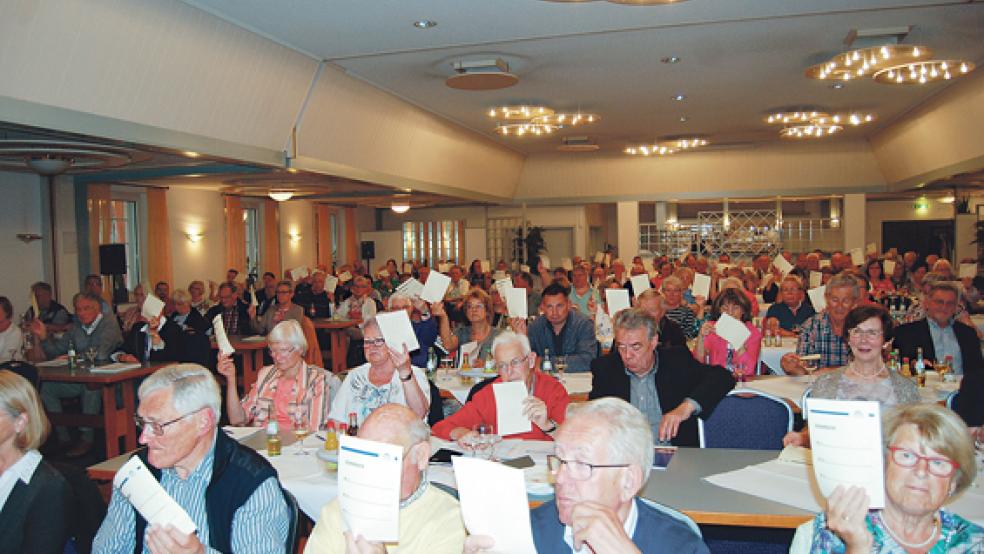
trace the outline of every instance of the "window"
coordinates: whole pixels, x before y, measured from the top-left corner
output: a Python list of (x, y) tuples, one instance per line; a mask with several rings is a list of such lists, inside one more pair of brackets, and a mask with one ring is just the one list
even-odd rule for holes
[(258, 266), (259, 259), (260, 239), (259, 233), (258, 210), (254, 207), (244, 207), (243, 212), (245, 243), (246, 269), (248, 274), (255, 274)]
[(403, 227), (403, 260), (427, 261), (433, 266), (440, 260), (447, 260), (458, 264), (462, 247), (460, 238), (463, 228), (460, 221), (447, 220), (434, 222), (404, 222)]
[(509, 262), (524, 260), (521, 243), (516, 240), (518, 231), (522, 225), (522, 220), (518, 218), (488, 218), (487, 223), (487, 252), (490, 260), (494, 261), (503, 260)]
[(108, 227), (104, 225), (100, 226), (101, 235), (107, 232), (107, 227), (109, 236), (100, 236), (100, 244), (124, 244), (126, 260), (126, 287), (131, 290), (141, 281), (141, 255), (138, 224), (138, 209), (137, 202), (132, 200), (110, 200), (110, 219)]

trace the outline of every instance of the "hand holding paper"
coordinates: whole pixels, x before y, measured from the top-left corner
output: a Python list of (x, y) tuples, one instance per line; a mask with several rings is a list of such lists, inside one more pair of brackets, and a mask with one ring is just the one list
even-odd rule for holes
[(739, 349), (744, 346), (745, 342), (751, 334), (746, 325), (737, 319), (723, 312), (715, 324), (715, 334), (728, 341), (735, 350)]
[(503, 437), (515, 434), (530, 432), (532, 428), (531, 421), (523, 413), (523, 401), (529, 395), (524, 382), (517, 381), (497, 383), (492, 384), (495, 400), (497, 421), (496, 426), (497, 434)]
[(808, 292), (808, 296), (816, 312), (820, 312), (826, 308), (825, 293), (825, 285), (820, 287), (811, 289)]
[(879, 402), (832, 400), (810, 398), (807, 404), (813, 465), (819, 488), (824, 496), (828, 498), (838, 485), (845, 487), (858, 486), (864, 488), (871, 502), (871, 508), (883, 508), (885, 504), (880, 408)]
[(525, 289), (513, 288), (505, 289), (505, 298), (510, 318), (520, 318), (524, 319), (528, 318), (528, 301)]
[(628, 291), (624, 289), (605, 289), (606, 301), (608, 309), (608, 314), (613, 317), (621, 310), (631, 308), (631, 303), (629, 297)]
[(387, 346), (398, 352), (403, 352), (404, 344), (408, 352), (417, 351), (420, 347), (406, 311), (401, 309), (396, 311), (377, 313), (376, 320)]
[(421, 299), (429, 303), (437, 302), (443, 300), (451, 281), (450, 277), (442, 273), (434, 272), (430, 272), (420, 294)]
[(788, 274), (795, 267), (781, 254), (777, 254), (773, 261), (773, 266), (779, 269), (780, 273), (784, 275)]
[(650, 282), (648, 276), (644, 274), (639, 275), (635, 275), (630, 278), (630, 281), (632, 285), (634, 297), (638, 298), (642, 293), (651, 288)]
[(706, 299), (709, 298), (709, 295), (711, 280), (710, 276), (699, 273), (695, 273), (692, 288), (692, 294), (696, 297), (702, 297)]
[(232, 346), (229, 340), (223, 323), (221, 314), (217, 314), (213, 319), (213, 327), (215, 339), (220, 350), (223, 354), (230, 355), (236, 351)]
[(183, 534), (187, 535), (195, 532), (196, 526), (186, 511), (167, 493), (138, 456), (134, 456), (118, 470), (113, 480), (114, 486), (122, 494), (150, 525), (162, 526), (171, 525)]
[(147, 295), (141, 309), (141, 315), (148, 320), (153, 319), (161, 315), (165, 305), (160, 299), (153, 295)]

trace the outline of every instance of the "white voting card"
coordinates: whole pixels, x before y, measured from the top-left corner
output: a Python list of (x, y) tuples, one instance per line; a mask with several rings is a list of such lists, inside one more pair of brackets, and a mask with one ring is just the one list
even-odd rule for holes
[(630, 280), (633, 290), (634, 297), (639, 297), (642, 293), (651, 288), (651, 287), (648, 275), (643, 274), (631, 276)]
[(389, 271), (385, 269), (380, 269), (377, 273), (377, 275), (381, 278), (388, 278), (390, 275)]
[(597, 251), (594, 256), (594, 263), (600, 263), (604, 261), (604, 253), (600, 251)]
[(540, 259), (543, 269), (550, 271), (552, 268), (551, 262), (549, 257), (541, 254)]
[(642, 260), (643, 267), (647, 274), (651, 273), (655, 270), (654, 263), (654, 259), (649, 257), (643, 257)]
[(415, 278), (411, 277), (396, 287), (396, 292), (402, 295), (409, 297), (419, 296), (423, 293), (424, 285)]
[(490, 260), (486, 259), (484, 259), (480, 261), (481, 271), (484, 273), (489, 273), (491, 270), (491, 264)]
[(306, 277), (310, 274), (309, 270), (307, 266), (301, 266), (290, 270), (292, 280), (296, 281), (302, 279)]
[(429, 303), (433, 303), (443, 300), (446, 293), (451, 282), (450, 278), (442, 273), (434, 272), (430, 272), (420, 294), (421, 299)]
[(503, 279), (507, 279), (508, 277), (507, 273), (506, 272), (501, 270), (498, 270), (493, 273), (493, 279), (496, 281)]
[(826, 267), (831, 267), (831, 260), (827, 259), (823, 259), (819, 261), (819, 268), (822, 269)]
[(621, 310), (630, 308), (631, 304), (628, 291), (625, 289), (605, 289), (606, 302), (609, 314), (612, 318)]
[(529, 266), (525, 264), (521, 264), (520, 267), (520, 271), (524, 273), (526, 273), (530, 272), (530, 266)]
[(329, 293), (333, 294), (335, 291), (340, 281), (339, 278), (332, 275), (327, 275), (325, 281), (325, 288)]
[(780, 270), (780, 274), (784, 275), (788, 274), (794, 267), (791, 263), (782, 256), (782, 254), (777, 254), (773, 260), (773, 266)]
[(505, 290), (505, 296), (508, 312), (510, 318), (521, 318), (526, 319), (528, 316), (527, 293), (526, 289), (518, 288), (510, 288)]
[(338, 461), (338, 497), (343, 521), (347, 529), (354, 535), (359, 535), (371, 542), (399, 542), (399, 508), (401, 485), (403, 447), (341, 434)]
[(865, 256), (860, 247), (856, 247), (858, 248), (853, 248), (850, 252), (851, 259), (854, 266), (860, 266), (864, 264), (865, 260)]
[(562, 268), (567, 271), (572, 271), (573, 269), (573, 263), (571, 258), (565, 258), (567, 257), (563, 258), (562, 259)]
[(883, 269), (884, 277), (890, 277), (894, 273), (896, 266), (896, 262), (893, 260), (884, 260), (883, 265)]
[(229, 341), (224, 325), (221, 314), (217, 314), (213, 319), (213, 327), (215, 339), (220, 351), (224, 354), (229, 355), (233, 354), (235, 350)]
[(408, 274), (413, 272), (413, 264), (409, 262), (404, 262), (402, 265), (402, 272)]
[(532, 431), (532, 423), (523, 413), (523, 401), (529, 395), (524, 382), (517, 381), (497, 383), (492, 384), (496, 405), (496, 414), (497, 418), (496, 429), (498, 435), (502, 437)]
[(729, 342), (732, 346), (736, 350), (742, 347), (751, 334), (746, 325), (737, 319), (723, 312), (715, 324), (715, 333), (722, 338)]
[(876, 243), (868, 243), (866, 246), (866, 253), (869, 254), (875, 254), (878, 252), (877, 245)]
[(822, 278), (823, 274), (819, 271), (811, 271), (809, 279), (809, 288), (816, 288), (822, 285)]
[(167, 493), (138, 456), (134, 456), (118, 470), (114, 478), (114, 486), (133, 506), (150, 525), (164, 526), (170, 524), (182, 533), (189, 534), (195, 532), (196, 526), (186, 511)]
[(696, 297), (704, 297), (705, 299), (709, 298), (709, 294), (711, 281), (711, 277), (707, 275), (699, 273), (695, 273), (692, 288), (691, 286), (692, 294)]
[(162, 301), (154, 295), (147, 295), (141, 309), (141, 315), (148, 320), (160, 316), (165, 306), (164, 302)]
[(506, 291), (513, 288), (512, 281), (509, 277), (503, 277), (495, 280), (494, 285), (500, 296), (504, 299), (506, 298)]
[(815, 311), (818, 312), (822, 311), (826, 308), (825, 293), (825, 286), (818, 287), (808, 290), (808, 296)]
[(528, 501), (523, 470), (512, 468), (496, 462), (461, 456), (453, 456), (452, 460), (463, 522), (469, 534), (489, 536), (494, 539), (495, 548), (485, 551), (491, 554), (536, 554), (532, 537)]
[(450, 269), (451, 265), (448, 263), (439, 263), (438, 266), (438, 271), (441, 273), (446, 273), (451, 270)]
[(406, 310), (398, 310), (394, 311), (377, 313), (376, 320), (387, 346), (401, 353), (405, 343), (408, 351), (411, 352), (419, 349), (420, 347), (407, 314)]
[(249, 289), (250, 297), (250, 305), (254, 307), (254, 308), (258, 306), (258, 302), (257, 297), (255, 290), (255, 287), (251, 285)]
[(824, 497), (829, 497), (837, 485), (864, 487), (871, 502), (870, 507), (876, 509), (885, 507), (880, 405), (876, 401), (862, 401), (834, 400), (810, 398), (807, 402), (808, 416), (813, 466), (819, 488)]
[(353, 278), (352, 274), (348, 271), (346, 271), (338, 275), (338, 282), (343, 283), (347, 282)]
[(961, 263), (959, 267), (959, 272), (958, 274), (959, 278), (967, 278), (965, 277), (974, 278), (977, 274), (977, 264), (971, 263)]

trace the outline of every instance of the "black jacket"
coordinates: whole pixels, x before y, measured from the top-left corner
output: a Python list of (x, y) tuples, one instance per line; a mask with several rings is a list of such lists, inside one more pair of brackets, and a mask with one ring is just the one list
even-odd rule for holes
[[(735, 380), (723, 367), (706, 365), (697, 361), (685, 347), (657, 348), (658, 364), (656, 375), (656, 387), (660, 405), (664, 413), (676, 408), (688, 397), (700, 404), (702, 410), (698, 417), (707, 419), (722, 398), (735, 387)], [(592, 377), (592, 388), (588, 399), (613, 396), (630, 401), (630, 382), (620, 355), (614, 347), (610, 353), (594, 360), (591, 365)], [(699, 446), (696, 418), (689, 418), (680, 425), (679, 431), (672, 443), (679, 446)]]
[[(917, 347), (922, 347), (924, 359), (933, 361), (937, 359), (927, 318), (903, 325), (896, 329), (894, 344), (899, 350), (901, 356), (915, 360)], [(984, 371), (984, 360), (981, 353), (981, 344), (974, 329), (960, 322), (955, 321), (952, 326), (960, 349), (964, 375)]]
[[(238, 327), (235, 329), (226, 329), (227, 335), (247, 336), (252, 335), (251, 324), (248, 312), (248, 304), (237, 300), (238, 318)], [(221, 314), (224, 309), (220, 303), (208, 310), (205, 316), (205, 318), (210, 330), (212, 327), (212, 322), (215, 316)]]
[(23, 553), (42, 554), (61, 554), (70, 535), (69, 508), (73, 498), (70, 487), (61, 474), (42, 460), (35, 471), (29, 483), (25, 484), (18, 479), (0, 512), (0, 554), (19, 554)]

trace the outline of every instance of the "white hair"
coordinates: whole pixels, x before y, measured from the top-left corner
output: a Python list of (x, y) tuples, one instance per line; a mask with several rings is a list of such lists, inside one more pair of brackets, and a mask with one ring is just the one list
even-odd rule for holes
[(526, 355), (530, 354), (531, 348), (529, 340), (526, 335), (518, 334), (512, 331), (504, 331), (499, 333), (493, 341), (491, 348), (491, 351), (494, 357), (496, 349), (502, 345), (511, 344), (518, 345), (521, 349), (523, 354)]
[(644, 486), (649, 476), (654, 460), (654, 442), (651, 427), (645, 416), (633, 405), (617, 397), (604, 397), (583, 403), (573, 403), (568, 406), (565, 424), (576, 418), (584, 417), (600, 426), (598, 436), (605, 435), (603, 443), (607, 445), (610, 463), (626, 463), (637, 466), (643, 471), (643, 478), (640, 486)]
[(390, 296), (387, 302), (387, 305), (390, 310), (393, 310), (393, 304), (395, 300), (405, 300), (409, 302), (411, 301), (410, 297), (406, 295), (399, 293), (395, 293)]
[(138, 396), (141, 401), (149, 395), (166, 388), (171, 388), (172, 394), (172, 400), (175, 410), (183, 414), (189, 413), (205, 408), (210, 408), (217, 424), (221, 415), (221, 395), (219, 387), (211, 371), (201, 365), (192, 363), (181, 363), (165, 367), (155, 372), (145, 379), (138, 389)]
[(301, 324), (294, 320), (284, 320), (277, 324), (270, 332), (267, 337), (268, 343), (272, 343), (276, 342), (289, 344), (293, 346), (295, 351), (306, 352), (308, 347), (307, 341)]

